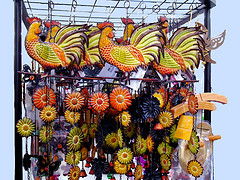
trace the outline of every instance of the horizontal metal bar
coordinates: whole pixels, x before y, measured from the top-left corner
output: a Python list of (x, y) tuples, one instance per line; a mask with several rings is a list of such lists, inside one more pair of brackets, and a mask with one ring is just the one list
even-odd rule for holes
[[(61, 78), (67, 79), (76, 80), (103, 80), (110, 79), (126, 81), (133, 80), (140, 80), (146, 82), (166, 82), (166, 81), (166, 80), (162, 80), (154, 78), (134, 78), (118, 77), (96, 77), (98, 76), (92, 77), (71, 77), (67, 76), (53, 75), (48, 75), (44, 77), (48, 77)], [(42, 73), (35, 73), (19, 71), (17, 72), (21, 74), (25, 74), (39, 76), (45, 75)], [(199, 80), (174, 80), (172, 81), (167, 81), (168, 82), (170, 83), (173, 82), (199, 82)]]

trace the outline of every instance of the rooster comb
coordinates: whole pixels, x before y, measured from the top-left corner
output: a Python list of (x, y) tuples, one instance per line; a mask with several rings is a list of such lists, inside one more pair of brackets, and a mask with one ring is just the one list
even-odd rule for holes
[(49, 28), (50, 28), (50, 27), (55, 25), (60, 27), (61, 25), (61, 23), (57, 21), (50, 21), (52, 22), (47, 21), (49, 22), (44, 22), (44, 25)]
[(32, 18), (28, 17), (27, 20), (31, 25), (33, 22), (37, 22), (37, 21), (41, 22), (41, 19), (36, 17), (30, 17)]
[(102, 23), (98, 23), (97, 25), (99, 29), (103, 29), (108, 26), (113, 27), (114, 27), (114, 24), (110, 22), (106, 21)]
[(134, 21), (130, 18), (121, 18), (122, 21), (125, 25), (130, 24), (134, 24)]

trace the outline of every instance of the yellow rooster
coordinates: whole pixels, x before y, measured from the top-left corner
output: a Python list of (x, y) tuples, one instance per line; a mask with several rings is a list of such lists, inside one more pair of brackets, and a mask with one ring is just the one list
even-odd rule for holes
[(126, 72), (130, 72), (134, 70), (139, 66), (146, 66), (152, 61), (159, 61), (159, 49), (162, 45), (159, 38), (161, 35), (161, 27), (160, 23), (154, 23), (147, 25), (140, 26), (133, 31), (129, 41), (129, 45), (116, 45), (113, 40), (114, 35), (113, 31), (114, 27), (113, 23), (108, 22), (104, 22), (97, 25), (100, 30), (101, 28), (101, 34), (99, 42), (99, 48), (100, 54), (105, 61), (116, 66), (120, 70), (125, 73)]
[(84, 45), (87, 44), (88, 46), (88, 38), (85, 33), (89, 30), (89, 26), (85, 25), (75, 26), (73, 25), (65, 26), (58, 30), (56, 34), (53, 42), (44, 42), (40, 39), (39, 35), (41, 34), (41, 28), (42, 23), (41, 19), (35, 17), (33, 18), (28, 18), (30, 25), (25, 41), (25, 46), (26, 50), (30, 57), (40, 63), (45, 70), (60, 67), (64, 67), (71, 68), (71, 66), (75, 64), (78, 65), (82, 62), (81, 61), (85, 55), (85, 49)]
[[(190, 68), (192, 69), (199, 66), (200, 60), (206, 61), (206, 53), (207, 51), (205, 47), (206, 43), (202, 37), (204, 33), (200, 27), (182, 27), (176, 30), (168, 41), (167, 34), (168, 23), (165, 23), (165, 27), (163, 31), (161, 39), (162, 45), (162, 53), (160, 53), (160, 62), (153, 61), (153, 66), (160, 74), (165, 75), (176, 74), (180, 70), (185, 71)], [(160, 21), (167, 21), (167, 18), (161, 18)]]

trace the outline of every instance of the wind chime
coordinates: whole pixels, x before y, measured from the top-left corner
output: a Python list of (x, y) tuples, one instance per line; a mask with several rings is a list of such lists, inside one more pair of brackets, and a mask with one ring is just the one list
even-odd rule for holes
[[(196, 95), (194, 91), (194, 85), (196, 81), (193, 69), (199, 66), (200, 61), (215, 62), (208, 56), (208, 51), (212, 49), (210, 41), (207, 37), (207, 29), (199, 23), (194, 27), (179, 27), (168, 39), (168, 20), (164, 17), (159, 18), (157, 22), (148, 24), (144, 23), (135, 26), (134, 21), (130, 18), (128, 10), (130, 2), (125, 0), (126, 18), (122, 18), (122, 22), (125, 26), (123, 38), (115, 38), (113, 32), (114, 24), (107, 21), (99, 23), (95, 26), (75, 24), (75, 14), (77, 6), (77, 1), (73, 0), (68, 26), (61, 27), (60, 23), (52, 20), (53, 1), (49, 0), (48, 5), (49, 12), (48, 21), (43, 23), (41, 19), (36, 17), (28, 18), (30, 25), (26, 38), (26, 51), (33, 60), (32, 69), (26, 64), (23, 69), (23, 100), (25, 115), (17, 124), (18, 133), (26, 139), (26, 150), (23, 160), (23, 165), (28, 174), (28, 180), (32, 175), (34, 179), (56, 179), (65, 176), (69, 179), (75, 180), (93, 175), (98, 179), (102, 179), (102, 175), (106, 174), (108, 179), (114, 180), (120, 173), (120, 180), (124, 174), (129, 180), (133, 176), (136, 180), (169, 179), (207, 177), (210, 170), (204, 170), (211, 154), (203, 157), (204, 152), (211, 146), (209, 142), (220, 137), (202, 133), (203, 127), (211, 129), (201, 117), (202, 110), (215, 110), (212, 101), (227, 103), (226, 97), (215, 94), (204, 94)], [(45, 28), (47, 34), (42, 37), (42, 24)], [(182, 76), (181, 80), (176, 79), (176, 74)], [(31, 152), (27, 149), (31, 140)], [(36, 68), (35, 61), (39, 63), (40, 68)], [(101, 74), (115, 74), (110, 77)], [(185, 162), (186, 156), (191, 157)]]

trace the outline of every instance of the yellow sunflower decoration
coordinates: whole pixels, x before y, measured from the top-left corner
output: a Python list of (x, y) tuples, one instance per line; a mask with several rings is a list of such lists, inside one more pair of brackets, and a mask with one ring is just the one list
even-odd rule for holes
[(162, 94), (156, 92), (156, 93), (153, 94), (153, 96), (157, 98), (160, 104), (159, 107), (162, 108), (164, 104), (164, 100)]
[(123, 164), (128, 164), (132, 161), (133, 157), (133, 154), (130, 148), (125, 147), (125, 148), (118, 150), (117, 157), (118, 157), (118, 161)]
[(89, 128), (87, 123), (83, 123), (81, 127), (82, 133), (83, 133), (83, 137), (86, 138), (88, 134)]
[(141, 149), (142, 141), (141, 135), (138, 135), (136, 141), (136, 143), (135, 148), (137, 153), (140, 154)]
[(114, 171), (115, 169), (116, 173), (121, 174), (126, 174), (127, 172), (130, 168), (130, 163), (129, 165), (123, 164), (121, 164), (117, 159), (114, 163)]
[(140, 180), (142, 178), (143, 172), (143, 168), (141, 164), (138, 164), (135, 169), (135, 173), (134, 174), (135, 180)]
[(188, 162), (188, 166), (187, 167), (188, 171), (191, 175), (195, 177), (199, 177), (201, 176), (203, 172), (203, 168), (200, 163), (196, 160), (192, 160)]
[(148, 135), (147, 140), (146, 138), (147, 148), (149, 151), (150, 152), (152, 153), (153, 151), (154, 146), (154, 142), (151, 135)]
[(35, 131), (35, 127), (34, 123), (32, 123), (31, 119), (25, 117), (21, 119), (20, 119), (16, 125), (17, 129), (17, 131), (21, 136), (28, 137)]
[(40, 117), (43, 121), (48, 122), (49, 122), (49, 123), (54, 121), (57, 117), (57, 112), (55, 107), (53, 106), (47, 105), (49, 106), (45, 106), (40, 113)]
[(159, 121), (165, 129), (166, 128), (167, 128), (172, 126), (173, 122), (173, 117), (171, 113), (166, 111), (164, 111), (160, 113), (159, 117)]
[(73, 128), (72, 128), (68, 136), (67, 135), (68, 142), (67, 140), (67, 145), (70, 151), (76, 151), (80, 148), (81, 144), (82, 143), (84, 138), (83, 135), (82, 130), (80, 128), (76, 127), (75, 127)]
[(119, 147), (122, 148), (123, 144), (123, 137), (121, 129), (119, 128), (117, 132), (118, 139)]
[(171, 168), (171, 161), (168, 155), (164, 153), (162, 155), (161, 153), (160, 159), (160, 163), (163, 169), (167, 171)]
[(89, 128), (89, 134), (91, 138), (95, 138), (95, 137), (97, 130), (97, 124), (96, 123), (92, 123)]
[(44, 143), (48, 143), (52, 138), (52, 133), (53, 135), (52, 128), (49, 126), (42, 126), (42, 127), (39, 133), (39, 139)]
[(142, 138), (141, 141), (141, 145), (140, 154), (144, 154), (147, 150), (147, 146), (146, 139)]
[(118, 146), (119, 142), (118, 144), (118, 138), (117, 133), (111, 133), (107, 135), (105, 139), (106, 145), (114, 149)]
[(120, 112), (119, 119), (122, 125), (126, 127), (127, 126), (128, 126), (131, 121), (131, 116), (127, 111), (123, 111), (121, 114)]
[(167, 142), (164, 142), (160, 143), (157, 149), (159, 154), (162, 155), (160, 154), (167, 153), (165, 154), (170, 155), (172, 152), (172, 148)]
[(131, 137), (135, 134), (135, 130), (136, 128), (135, 123), (130, 123), (129, 126), (125, 127), (124, 126), (124, 131), (126, 135), (128, 138), (133, 138)]
[(74, 166), (70, 168), (68, 176), (69, 176), (69, 180), (79, 180), (80, 176), (80, 168), (78, 166)]
[(79, 164), (80, 161), (82, 157), (82, 155), (79, 151), (73, 152), (74, 151), (69, 151), (65, 157), (66, 162), (70, 165), (75, 165)]
[(79, 112), (69, 111), (71, 110), (66, 110), (64, 114), (64, 116), (67, 122), (71, 123), (72, 125), (76, 123), (80, 120), (80, 113)]

